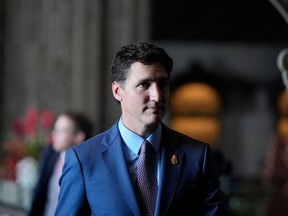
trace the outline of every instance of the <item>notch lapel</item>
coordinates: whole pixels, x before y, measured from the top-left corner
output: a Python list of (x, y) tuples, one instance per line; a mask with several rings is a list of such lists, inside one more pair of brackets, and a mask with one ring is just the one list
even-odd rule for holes
[[(114, 126), (114, 134), (110, 134), (110, 142), (106, 142), (104, 145), (108, 146), (107, 150), (102, 152), (102, 157), (107, 167), (117, 186), (124, 199), (129, 207), (133, 213), (133, 215), (140, 215), (140, 212), (137, 201), (133, 185), (126, 163), (126, 161), (122, 147), (124, 143), (119, 133), (117, 127), (117, 133)], [(113, 136), (114, 140), (111, 140)], [(113, 133), (113, 128), (111, 132)]]
[[(183, 160), (184, 154), (182, 150), (176, 147), (177, 140), (174, 140), (173, 137), (168, 137), (169, 135), (163, 131), (162, 139), (161, 143), (162, 147), (161, 154), (160, 180), (159, 187), (159, 191), (156, 208), (156, 215), (166, 215), (170, 205), (172, 201), (180, 178), (180, 174), (183, 164)], [(175, 165), (175, 160), (172, 163), (171, 159), (174, 154), (174, 158), (177, 159), (177, 163)]]

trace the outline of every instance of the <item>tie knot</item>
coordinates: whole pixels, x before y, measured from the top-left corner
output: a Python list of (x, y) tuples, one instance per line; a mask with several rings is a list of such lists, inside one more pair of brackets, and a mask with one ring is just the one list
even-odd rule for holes
[(142, 144), (141, 146), (140, 153), (141, 154), (146, 154), (151, 152), (152, 153), (154, 149), (152, 145), (149, 141), (145, 140)]

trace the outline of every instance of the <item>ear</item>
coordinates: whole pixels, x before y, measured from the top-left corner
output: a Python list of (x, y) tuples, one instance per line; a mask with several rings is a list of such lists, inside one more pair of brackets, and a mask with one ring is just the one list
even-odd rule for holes
[(85, 136), (84, 132), (80, 131), (78, 132), (77, 133), (75, 139), (75, 143), (78, 144), (79, 144), (84, 141), (85, 141)]
[(122, 90), (121, 86), (118, 82), (114, 81), (112, 84), (112, 92), (115, 99), (120, 102), (122, 101), (122, 97), (121, 90)]

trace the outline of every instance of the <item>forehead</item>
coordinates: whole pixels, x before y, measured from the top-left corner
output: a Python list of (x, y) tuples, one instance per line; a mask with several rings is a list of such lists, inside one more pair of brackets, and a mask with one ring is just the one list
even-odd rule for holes
[(61, 128), (64, 127), (74, 127), (74, 121), (73, 123), (72, 119), (65, 115), (60, 115), (62, 116), (59, 116), (55, 124), (56, 129), (58, 126), (58, 128), (61, 127)]
[(147, 65), (144, 64), (139, 62), (134, 62), (128, 71), (127, 76), (127, 80), (131, 80), (131, 79), (135, 80), (148, 79), (160, 79), (164, 78), (166, 79), (168, 78), (168, 74), (164, 66), (159, 63), (154, 63)]

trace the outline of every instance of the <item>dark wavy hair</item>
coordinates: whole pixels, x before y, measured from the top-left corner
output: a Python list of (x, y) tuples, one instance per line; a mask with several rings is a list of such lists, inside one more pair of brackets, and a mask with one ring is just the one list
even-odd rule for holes
[(173, 61), (171, 57), (167, 54), (165, 50), (153, 44), (145, 42), (137, 42), (122, 47), (116, 54), (112, 62), (111, 73), (112, 71), (111, 78), (111, 82), (117, 81), (118, 82), (125, 82), (127, 73), (131, 66), (135, 62), (139, 62), (145, 65), (150, 65), (154, 63), (159, 63), (164, 66), (166, 70), (169, 78), (173, 67)]

